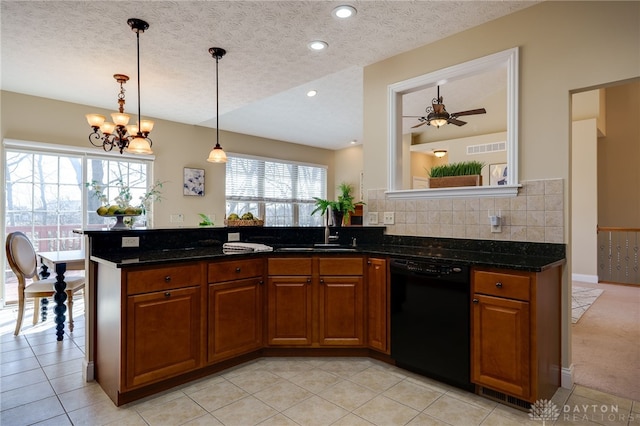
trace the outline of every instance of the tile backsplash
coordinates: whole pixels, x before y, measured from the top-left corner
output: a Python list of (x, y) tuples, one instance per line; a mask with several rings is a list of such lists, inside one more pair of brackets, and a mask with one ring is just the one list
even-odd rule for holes
[[(386, 197), (384, 189), (371, 189), (367, 191), (365, 222), (368, 212), (378, 212), (380, 225), (385, 212), (394, 212), (394, 225), (386, 225), (388, 234), (427, 237), (461, 238), (558, 243), (564, 243), (564, 188), (563, 179), (524, 181), (516, 197), (494, 197), (391, 200)], [(493, 232), (488, 217), (499, 213), (502, 218), (501, 232)]]

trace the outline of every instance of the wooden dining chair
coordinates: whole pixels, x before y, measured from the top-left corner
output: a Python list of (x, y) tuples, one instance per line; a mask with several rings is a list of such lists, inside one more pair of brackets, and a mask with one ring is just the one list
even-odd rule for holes
[[(40, 298), (52, 297), (55, 292), (55, 278), (41, 279), (38, 274), (37, 268), (38, 264), (35, 250), (31, 242), (24, 233), (17, 231), (7, 235), (6, 244), (6, 254), (9, 265), (18, 279), (18, 317), (14, 335), (18, 335), (20, 331), (24, 314), (26, 298), (34, 298), (34, 309), (33, 324), (35, 325), (38, 321)], [(84, 288), (85, 284), (84, 276), (65, 277), (67, 300), (69, 329), (71, 333), (74, 327), (72, 310), (74, 293)]]

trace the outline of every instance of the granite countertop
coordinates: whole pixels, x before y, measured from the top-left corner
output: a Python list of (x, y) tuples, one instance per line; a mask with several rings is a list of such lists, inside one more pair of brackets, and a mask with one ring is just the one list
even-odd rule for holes
[(354, 247), (342, 246), (340, 250), (316, 248), (310, 245), (290, 246), (274, 246), (274, 252), (225, 253), (220, 245), (205, 247), (191, 247), (157, 250), (146, 250), (137, 252), (97, 254), (91, 256), (91, 260), (121, 268), (156, 265), (178, 262), (240, 258), (252, 256), (279, 256), (294, 255), (298, 256), (319, 254), (326, 255), (343, 255), (354, 254), (399, 257), (425, 261), (436, 260), (443, 262), (453, 262), (470, 266), (483, 266), (537, 272), (565, 263), (564, 257), (526, 254), (522, 253), (501, 253), (485, 251), (444, 248), (439, 247), (367, 244)]

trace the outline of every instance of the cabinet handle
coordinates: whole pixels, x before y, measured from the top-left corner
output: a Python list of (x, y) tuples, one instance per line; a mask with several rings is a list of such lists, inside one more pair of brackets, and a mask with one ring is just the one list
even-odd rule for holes
[(262, 281), (261, 279), (259, 282), (259, 285), (263, 285), (264, 283), (263, 279)]
[(502, 288), (503, 286), (504, 285), (500, 282), (498, 282), (494, 285), (498, 288)]
[(171, 280), (171, 276), (167, 275), (169, 276), (165, 276), (164, 281), (166, 282), (170, 282)]
[(472, 300), (474, 304), (480, 303), (479, 302), (479, 300), (475, 298)]
[(171, 295), (171, 293), (169, 292), (165, 292), (164, 295), (166, 297), (170, 297)]
[(311, 283), (311, 278), (307, 278), (306, 282), (309, 284)]
[(320, 279), (320, 284), (324, 284), (325, 283), (324, 279)]
[(367, 262), (368, 265), (371, 265), (372, 263), (369, 259)]
[(235, 271), (238, 273), (242, 272), (241, 271), (241, 268), (239, 267), (237, 267)]

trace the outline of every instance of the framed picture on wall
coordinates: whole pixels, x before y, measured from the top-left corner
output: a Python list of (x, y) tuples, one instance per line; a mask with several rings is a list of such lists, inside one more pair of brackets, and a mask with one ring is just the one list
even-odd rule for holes
[(188, 168), (185, 167), (183, 177), (183, 195), (188, 196), (204, 196), (205, 182), (204, 169)]
[(497, 164), (490, 164), (490, 185), (506, 185), (507, 181), (507, 163), (501, 163)]

